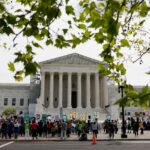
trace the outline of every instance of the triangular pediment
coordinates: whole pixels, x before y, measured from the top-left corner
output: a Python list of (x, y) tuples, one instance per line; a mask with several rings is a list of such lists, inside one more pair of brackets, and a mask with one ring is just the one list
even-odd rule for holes
[(100, 63), (100, 61), (84, 56), (76, 53), (72, 53), (74, 54), (71, 54), (59, 57), (45, 61), (44, 61), (39, 64), (62, 64), (60, 65), (65, 64), (71, 64), (86, 65), (95, 65)]

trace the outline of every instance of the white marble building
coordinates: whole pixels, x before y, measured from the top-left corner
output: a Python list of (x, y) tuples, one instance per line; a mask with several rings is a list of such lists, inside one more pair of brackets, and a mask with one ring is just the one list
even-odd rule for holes
[[(120, 94), (118, 92), (117, 87), (109, 83), (106, 77), (100, 74), (97, 66), (100, 62), (96, 60), (79, 54), (74, 53), (68, 55), (45, 61), (40, 63), (41, 68), (40, 70), (41, 82), (38, 83), (35, 81), (36, 77), (31, 77), (31, 83), (27, 85), (22, 84), (17, 85), (9, 84), (0, 84), (0, 113), (2, 113), (3, 109), (8, 106), (16, 107), (18, 114), (21, 110), (25, 114), (35, 115), (38, 114), (48, 114), (54, 116), (58, 115), (60, 116), (65, 115), (71, 118), (72, 117), (80, 119), (88, 119), (90, 115), (92, 118), (93, 116), (103, 120), (107, 118), (107, 116), (111, 116), (112, 119), (118, 119), (120, 114), (121, 110), (118, 106), (114, 105), (115, 101), (120, 98)], [(127, 107), (127, 114), (132, 114), (132, 107)], [(15, 100), (15, 105), (13, 104)], [(136, 108), (133, 109), (136, 111)]]
[(11, 107), (16, 108), (17, 112), (18, 115), (22, 110), (22, 112), (27, 114), (29, 110), (28, 111), (29, 106), (30, 92), (30, 85), (28, 84), (0, 84), (0, 114), (2, 114), (3, 110), (8, 107)]
[(75, 53), (46, 61), (40, 63), (41, 67), (41, 93), (38, 101), (42, 102), (43, 108), (42, 112), (35, 112), (38, 113), (48, 113), (53, 115), (56, 114), (60, 114), (60, 111), (63, 110), (63, 114), (67, 114), (70, 112), (76, 112), (80, 115), (84, 114), (87, 116), (97, 114), (103, 120), (106, 116), (105, 106), (109, 105), (108, 104), (108, 90), (106, 78), (98, 73), (97, 65), (102, 62), (86, 57)]

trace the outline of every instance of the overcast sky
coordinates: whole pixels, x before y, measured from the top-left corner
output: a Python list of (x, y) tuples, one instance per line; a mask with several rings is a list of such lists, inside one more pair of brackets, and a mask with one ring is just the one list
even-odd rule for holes
[[(77, 53), (93, 58), (98, 59), (96, 60), (101, 60), (99, 56), (100, 49), (98, 45), (97, 46), (95, 42), (90, 42), (89, 40), (89, 42), (83, 45), (78, 46), (77, 48), (73, 50), (70, 48), (61, 50), (51, 46), (43, 48), (45, 49), (43, 50), (37, 50), (36, 60), (40, 62), (46, 60), (60, 56), (67, 55), (65, 54)], [(150, 71), (150, 61), (149, 56), (144, 56), (146, 57), (142, 60), (146, 60), (140, 65), (139, 63), (133, 64), (131, 64), (131, 63), (127, 65), (127, 77), (128, 83), (130, 83), (134, 85), (142, 85), (149, 84), (150, 86), (150, 75), (146, 75), (145, 72)], [(7, 63), (13, 59), (14, 58), (13, 53), (13, 51), (3, 50), (1, 48), (0, 55), (1, 56), (0, 63), (0, 71), (1, 69), (0, 76), (0, 83), (14, 83), (16, 82), (13, 77), (13, 74), (8, 70)], [(29, 77), (27, 78), (25, 78), (24, 81), (20, 82), (21, 83), (29, 83)]]
[[(38, 62), (61, 56), (68, 54), (74, 53), (78, 53), (95, 59), (100, 60), (99, 54), (101, 50), (101, 46), (92, 41), (90, 41), (86, 43), (86, 44), (78, 46), (76, 49), (70, 49), (72, 48), (64, 49), (58, 49), (52, 46), (45, 47), (47, 46), (41, 45), (45, 48), (43, 50), (39, 49), (35, 49), (35, 51), (37, 54), (35, 58)], [(148, 55), (143, 57), (143, 62), (140, 66), (139, 62), (138, 62), (134, 64), (128, 63), (126, 67), (127, 67), (127, 79), (128, 83), (135, 85), (144, 85), (149, 84), (150, 86), (150, 75), (146, 75), (145, 72), (150, 71), (150, 56)], [(14, 59), (14, 55), (13, 54), (15, 50), (11, 46), (11, 50), (7, 50), (1, 47), (0, 50), (0, 83), (18, 83), (14, 80), (13, 75), (8, 69), (8, 68), (7, 64), (10, 63), (8, 62)], [(22, 48), (25, 43), (24, 42), (22, 38), (17, 39), (17, 40), (19, 43), (18, 47)], [(25, 78), (24, 81), (20, 82), (19, 83), (29, 83), (29, 77), (27, 78)], [(7, 39), (4, 35), (3, 40), (4, 41), (8, 41), (8, 37)], [(150, 22), (146, 24), (149, 26)], [(57, 24), (60, 25), (60, 24), (61, 23)]]

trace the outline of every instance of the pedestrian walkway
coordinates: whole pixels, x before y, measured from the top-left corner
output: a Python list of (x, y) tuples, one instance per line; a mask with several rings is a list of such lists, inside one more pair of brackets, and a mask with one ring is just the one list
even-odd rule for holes
[[(128, 137), (126, 139), (122, 139), (121, 136), (121, 132), (119, 131), (116, 135), (115, 133), (114, 140), (150, 140), (150, 131), (144, 131), (144, 134), (143, 135), (139, 134), (140, 135), (136, 136), (132, 133), (131, 134), (127, 134)], [(109, 135), (105, 133), (102, 130), (97, 136), (97, 140), (110, 140), (109, 137)], [(38, 141), (41, 140), (41, 141), (43, 140), (47, 140), (58, 141), (63, 140), (59, 137), (55, 136), (56, 137), (38, 137), (37, 141), (38, 139)], [(70, 137), (65, 139), (65, 140), (70, 141), (78, 141), (79, 139), (77, 135), (75, 134), (71, 134)], [(88, 133), (88, 140), (91, 140), (92, 142), (93, 135), (91, 132), (89, 135)], [(19, 141), (26, 140), (24, 139), (26, 138), (22, 137), (19, 136), (17, 140), (21, 140)], [(32, 140), (32, 137), (29, 137), (29, 141)]]

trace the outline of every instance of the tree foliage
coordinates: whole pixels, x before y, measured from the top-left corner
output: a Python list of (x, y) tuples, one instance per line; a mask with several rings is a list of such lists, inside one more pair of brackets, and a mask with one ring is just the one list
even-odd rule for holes
[[(53, 39), (52, 35), (51, 26), (54, 21), (61, 16), (61, 12), (60, 8), (62, 4), (62, 1), (52, 0), (16, 0), (8, 1), (10, 0), (5, 0), (0, 2), (0, 31), (1, 35), (13, 36), (13, 46), (17, 48), (17, 43), (16, 39), (22, 36), (26, 38), (31, 39), (30, 42), (27, 42), (26, 46), (20, 50), (19, 50), (13, 54), (16, 56), (16, 59), (8, 64), (9, 69), (15, 73), (15, 79), (21, 81), (24, 74), (26, 77), (27, 75), (34, 74), (36, 73), (38, 68), (39, 68), (39, 65), (34, 59), (35, 52), (32, 50), (35, 48), (42, 48), (39, 41), (44, 41), (46, 45), (54, 44), (55, 46), (60, 47), (66, 47), (70, 45), (65, 41), (65, 40), (62, 35), (58, 35)], [(66, 8), (66, 12), (68, 15), (73, 14), (73, 10), (72, 6), (67, 5)], [(17, 63), (22, 63), (23, 67), (21, 70), (16, 70), (15, 65), (13, 65)], [(63, 3), (67, 3), (67, 0), (66, 1)]]
[(4, 109), (2, 113), (2, 115), (8, 116), (13, 115), (17, 114), (16, 113), (16, 109), (11, 107), (8, 107)]
[(141, 106), (145, 108), (148, 108), (149, 107), (150, 97), (150, 88), (147, 86), (146, 86), (139, 90), (140, 89), (136, 89), (134, 88), (130, 85), (125, 85), (129, 87), (125, 87), (124, 93), (125, 91), (125, 96), (124, 96), (118, 100), (117, 100), (115, 104), (119, 104), (121, 106), (125, 106), (129, 105), (134, 106)]
[[(100, 51), (100, 56), (107, 65), (99, 65), (99, 71), (103, 74), (109, 76), (119, 84), (126, 84), (122, 77), (126, 75), (126, 69), (124, 65), (124, 61), (128, 60), (135, 62), (142, 59), (143, 55), (149, 52), (150, 48), (149, 46), (150, 44), (148, 40), (143, 40), (143, 36), (149, 38), (148, 33), (142, 30), (147, 20), (147, 16), (149, 15), (150, 8), (147, 0), (85, 0), (80, 0), (78, 6), (77, 4), (77, 9), (71, 5), (71, 0), (13, 0), (11, 1), (7, 0), (2, 1), (4, 2), (0, 2), (0, 31), (1, 35), (13, 36), (13, 40), (14, 44), (13, 46), (17, 48), (17, 44), (16, 40), (20, 35), (27, 38), (32, 40), (25, 47), (25, 51), (19, 50), (15, 53), (16, 59), (8, 64), (9, 69), (15, 73), (15, 79), (22, 80), (22, 76), (25, 75), (35, 74), (39, 66), (37, 62), (34, 59), (35, 52), (32, 50), (35, 48), (42, 48), (39, 41), (44, 41), (46, 45), (53, 45), (59, 48), (63, 48), (70, 47), (74, 48), (80, 44), (84, 43), (92, 39), (103, 48)], [(67, 27), (60, 26), (59, 30), (55, 31), (51, 28), (53, 24), (64, 16), (68, 18), (66, 19)], [(137, 59), (133, 55), (126, 56), (123, 51), (132, 51), (136, 52)], [(19, 70), (16, 70), (14, 63), (23, 63), (23, 68)], [(13, 7), (17, 5), (18, 7)], [(126, 88), (129, 86), (125, 86)]]

